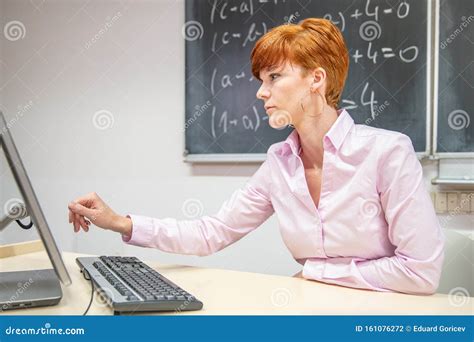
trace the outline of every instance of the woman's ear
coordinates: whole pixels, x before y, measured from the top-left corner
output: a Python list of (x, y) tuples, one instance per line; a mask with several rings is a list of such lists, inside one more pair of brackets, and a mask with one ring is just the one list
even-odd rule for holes
[(313, 92), (317, 91), (322, 85), (325, 82), (326, 78), (326, 72), (323, 68), (319, 67), (315, 69), (314, 69), (312, 74), (313, 76), (313, 82), (310, 89)]

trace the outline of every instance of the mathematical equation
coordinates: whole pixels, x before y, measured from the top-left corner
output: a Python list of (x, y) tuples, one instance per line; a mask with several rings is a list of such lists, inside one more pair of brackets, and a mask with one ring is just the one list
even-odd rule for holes
[[(255, 4), (258, 5), (269, 3), (273, 3), (275, 5), (286, 2), (286, 0), (244, 0), (238, 5), (229, 6), (229, 2), (227, 1), (213, 0), (212, 6), (211, 8), (209, 21), (213, 25), (216, 19), (225, 20), (232, 14), (236, 14), (241, 16), (243, 14), (249, 17), (253, 16), (255, 12)], [(258, 6), (257, 12), (260, 8)]]
[[(252, 108), (253, 115), (240, 115), (236, 119), (228, 110), (224, 110), (220, 113), (217, 112), (217, 107), (213, 105), (211, 113), (211, 136), (215, 139), (221, 135), (226, 133), (232, 128), (240, 125), (243, 126), (244, 130), (257, 131), (261, 125), (262, 121), (268, 121), (268, 116), (265, 114), (261, 115), (254, 104)], [(370, 87), (370, 83), (366, 82), (357, 101), (347, 98), (341, 99), (342, 109), (351, 110), (361, 107), (366, 108), (370, 113), (370, 119), (366, 120), (366, 124), (369, 124), (377, 118), (390, 104), (386, 99), (384, 102), (377, 100), (375, 91)], [(230, 75), (225, 75), (223, 79), (227, 79)], [(227, 86), (233, 86), (230, 82)]]
[[(408, 1), (402, 1), (397, 5), (395, 9), (391, 7), (383, 8), (377, 5), (372, 5), (370, 0), (366, 0), (364, 11), (363, 13), (357, 8), (348, 16), (354, 21), (361, 21), (364, 19), (369, 19), (361, 23), (358, 30), (360, 38), (368, 44), (365, 50), (365, 56), (358, 48), (351, 56), (356, 64), (364, 57), (370, 60), (376, 65), (378, 57), (389, 59), (398, 56), (401, 61), (405, 63), (411, 63), (417, 59), (419, 52), (418, 46), (414, 45), (394, 48), (390, 47), (383, 47), (377, 50), (373, 48), (373, 42), (380, 39), (383, 30), (379, 22), (381, 16), (395, 15), (400, 20), (407, 18), (410, 12), (410, 5)], [(346, 26), (346, 19), (343, 13), (339, 11), (336, 15), (327, 12), (323, 17), (329, 20), (339, 27), (340, 31), (344, 33)]]
[[(205, 125), (211, 124), (210, 131), (214, 139), (235, 129), (255, 132), (265, 126), (268, 117), (259, 103), (255, 103), (256, 82), (250, 71), (249, 55), (254, 43), (273, 27), (285, 24), (291, 24), (310, 16), (323, 17), (333, 22), (341, 31), (346, 38), (352, 65), (360, 65), (364, 73), (357, 84), (349, 76), (348, 86), (357, 85), (357, 91), (348, 92), (348, 96), (341, 99), (340, 108), (364, 113), (373, 121), (392, 103), (383, 98), (390, 90), (389, 86), (398, 82), (405, 83), (403, 73), (394, 73), (395, 77), (386, 84), (370, 77), (385, 61), (391, 59), (400, 63), (409, 64), (417, 61), (424, 43), (414, 44), (409, 40), (415, 37), (409, 29), (419, 15), (419, 6), (411, 0), (404, 0), (391, 3), (372, 0), (361, 0), (359, 5), (352, 6), (355, 1), (346, 1), (350, 10), (329, 12), (327, 8), (333, 8), (332, 2), (326, 1), (326, 10), (313, 8), (301, 8), (304, 4), (279, 0), (250, 0), (234, 1), (210, 0), (206, 2), (209, 10), (201, 19), (202, 24), (207, 21), (206, 36), (200, 31), (199, 40), (204, 36), (206, 49), (209, 55), (204, 55), (198, 66), (208, 63), (199, 83), (209, 90), (214, 104), (205, 111)], [(237, 106), (228, 105), (219, 101), (218, 96), (229, 97), (229, 92), (244, 92), (238, 96), (247, 100)], [(400, 30), (406, 28), (407, 38), (399, 42), (394, 42), (397, 35), (384, 33), (388, 28)], [(286, 2), (285, 11), (279, 10), (263, 11), (264, 6), (275, 6)], [(410, 25), (403, 26), (404, 21)], [(394, 101), (401, 105), (392, 95)]]
[[(360, 95), (359, 102), (354, 101), (351, 99), (342, 99), (341, 101), (343, 109), (350, 110), (355, 109), (361, 106), (369, 109), (372, 122), (380, 113), (380, 109), (378, 104), (379, 102), (376, 98), (374, 90), (369, 88), (369, 82), (366, 82)], [(388, 106), (386, 101), (384, 101), (385, 107), (382, 108), (385, 108)]]
[(225, 110), (221, 113), (216, 113), (216, 106), (213, 105), (211, 115), (211, 134), (214, 139), (218, 138), (222, 134), (226, 134), (230, 128), (235, 127), (239, 125), (243, 126), (244, 130), (248, 130), (256, 132), (259, 128), (261, 126), (261, 122), (268, 120), (268, 116), (264, 115), (261, 116), (256, 107), (257, 106), (252, 106), (253, 115), (241, 115), (238, 119), (230, 117), (228, 112), (229, 111)]
[[(222, 34), (217, 32), (214, 33), (213, 38), (211, 49), (212, 52), (216, 52), (226, 45), (233, 41), (237, 40), (241, 41), (241, 46), (244, 47), (250, 42), (256, 41), (260, 36), (264, 35), (267, 31), (267, 26), (265, 22), (260, 22), (258, 28), (256, 23), (252, 23), (249, 28), (247, 32), (243, 34), (239, 32), (233, 32), (233, 33), (226, 31)], [(219, 42), (221, 46), (216, 47)]]

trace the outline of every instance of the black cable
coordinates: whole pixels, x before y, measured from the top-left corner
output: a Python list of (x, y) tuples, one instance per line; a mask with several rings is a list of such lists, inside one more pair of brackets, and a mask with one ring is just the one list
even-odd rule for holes
[(83, 314), (81, 315), (86, 316), (91, 306), (94, 296), (95, 289), (94, 287), (94, 283), (91, 279), (90, 277), (86, 276), (87, 271), (83, 269), (82, 272), (84, 276), (85, 279), (90, 281), (91, 283), (91, 296), (90, 301), (87, 308)]
[(33, 225), (33, 223), (31, 219), (29, 220), (31, 221), (27, 224), (26, 225), (24, 224), (18, 219), (19, 220), (15, 220), (19, 226), (23, 229), (30, 229)]

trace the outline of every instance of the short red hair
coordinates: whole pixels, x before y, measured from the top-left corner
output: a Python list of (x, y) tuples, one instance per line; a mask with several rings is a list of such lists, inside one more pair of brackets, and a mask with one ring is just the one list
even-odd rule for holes
[(261, 80), (259, 76), (261, 70), (279, 65), (287, 61), (298, 65), (307, 71), (322, 67), (327, 73), (326, 100), (330, 106), (337, 108), (348, 73), (349, 61), (349, 54), (342, 35), (338, 28), (329, 20), (317, 18), (308, 18), (296, 24), (285, 24), (274, 28), (268, 32), (257, 41), (251, 54), (252, 72), (255, 78)]

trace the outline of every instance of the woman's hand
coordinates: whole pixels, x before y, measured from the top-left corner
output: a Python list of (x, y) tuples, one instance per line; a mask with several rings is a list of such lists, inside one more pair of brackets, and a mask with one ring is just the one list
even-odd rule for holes
[(130, 218), (121, 216), (117, 214), (94, 192), (77, 199), (68, 204), (69, 212), (69, 223), (73, 223), (75, 232), (79, 232), (80, 228), (82, 227), (84, 231), (88, 232), (91, 221), (96, 226), (130, 236), (132, 229), (132, 222)]

